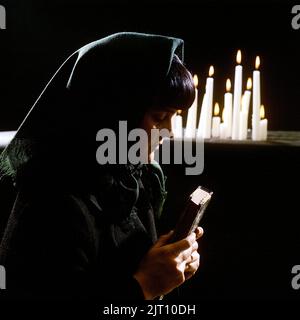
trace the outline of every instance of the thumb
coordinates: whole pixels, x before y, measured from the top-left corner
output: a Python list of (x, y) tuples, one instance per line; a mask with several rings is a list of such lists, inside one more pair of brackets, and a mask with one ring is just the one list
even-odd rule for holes
[(168, 241), (173, 233), (173, 230), (170, 231), (170, 232), (159, 237), (157, 241), (154, 245), (153, 247), (160, 247), (167, 244), (168, 242)]

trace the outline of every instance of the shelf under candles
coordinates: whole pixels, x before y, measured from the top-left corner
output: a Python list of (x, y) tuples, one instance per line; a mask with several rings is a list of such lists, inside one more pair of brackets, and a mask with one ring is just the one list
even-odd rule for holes
[(239, 140), (225, 139), (213, 138), (209, 139), (205, 139), (205, 143), (231, 144), (235, 144), (239, 145), (243, 144), (248, 145), (278, 145), (295, 146), (300, 147), (300, 131), (268, 131), (267, 136), (267, 140), (263, 141), (255, 141), (251, 139), (251, 131), (248, 131), (248, 136), (247, 140)]

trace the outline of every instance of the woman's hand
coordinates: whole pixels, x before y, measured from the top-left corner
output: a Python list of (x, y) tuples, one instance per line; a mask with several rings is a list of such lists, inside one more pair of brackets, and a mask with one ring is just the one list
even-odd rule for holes
[(170, 292), (175, 288), (181, 285), (186, 280), (192, 277), (198, 269), (200, 262), (200, 257), (197, 251), (198, 247), (197, 239), (199, 239), (203, 234), (203, 229), (199, 227), (194, 232), (184, 239), (170, 244), (167, 244), (172, 232), (162, 236), (158, 240), (149, 250), (142, 260), (134, 276), (139, 283), (143, 291), (146, 300), (150, 300)]
[[(194, 250), (185, 265), (185, 270), (184, 274), (185, 276), (185, 280), (187, 280), (191, 278), (196, 272), (200, 265), (200, 255), (198, 252), (198, 247), (197, 245), (197, 249)], [(195, 231), (196, 235), (196, 239), (199, 239), (203, 234), (203, 229), (199, 227)]]

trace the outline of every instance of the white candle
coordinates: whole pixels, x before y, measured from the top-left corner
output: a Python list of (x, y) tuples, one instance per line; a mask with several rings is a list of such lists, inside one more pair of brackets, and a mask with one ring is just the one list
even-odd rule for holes
[(248, 125), (249, 109), (250, 102), (251, 96), (252, 80), (251, 78), (248, 78), (247, 83), (247, 89), (244, 93), (243, 97), (242, 98), (242, 105), (240, 115), (239, 134), (239, 140), (246, 140), (247, 138)]
[(209, 70), (209, 77), (207, 78), (206, 85), (206, 110), (204, 118), (204, 138), (207, 139), (211, 137), (212, 114), (213, 98), (213, 90), (214, 80), (212, 77), (214, 73), (214, 68), (212, 65)]
[(252, 140), (259, 140), (260, 138), (260, 131), (259, 133), (260, 127), (259, 123), (260, 119), (260, 110), (261, 102), (260, 81), (260, 72), (258, 69), (260, 65), (260, 60), (259, 56), (256, 57), (255, 66), (256, 70), (253, 71), (253, 103), (252, 124)]
[(227, 132), (227, 128), (226, 123), (225, 124), (224, 122), (220, 124), (220, 139), (226, 139)]
[(241, 110), (240, 112), (239, 127), (240, 125), (239, 132), (239, 136), (238, 140), (246, 140), (247, 136), (247, 124), (248, 118), (246, 113)]
[(199, 122), (197, 132), (197, 137), (200, 138), (204, 138), (204, 121), (207, 111), (206, 112), (207, 106), (207, 99), (206, 92), (203, 97), (201, 109), (199, 120)]
[(220, 110), (219, 105), (220, 104), (216, 103), (214, 109), (214, 115), (212, 119), (212, 137), (214, 137), (215, 138), (220, 136), (220, 124), (221, 120), (219, 116), (218, 117)]
[(239, 133), (239, 126), (240, 108), (241, 104), (242, 84), (242, 66), (240, 65), (241, 61), (241, 52), (242, 51), (238, 50), (236, 60), (238, 64), (235, 68), (235, 73), (234, 90), (233, 111), (232, 135), (232, 139), (238, 139)]
[(197, 75), (194, 75), (193, 81), (194, 79), (195, 93), (195, 97), (194, 101), (192, 105), (189, 109), (188, 111), (186, 127), (185, 134), (185, 138), (191, 138), (189, 139), (195, 138), (197, 125), (197, 120), (198, 100), (198, 88), (197, 90), (198, 84), (198, 79)]
[(267, 129), (268, 121), (269, 120), (265, 119), (264, 120), (265, 114), (264, 106), (262, 105), (261, 104), (260, 111), (260, 117), (261, 119), (259, 125), (260, 136), (260, 140), (267, 140)]
[(171, 131), (174, 133), (176, 129), (176, 117), (177, 113), (175, 113), (171, 118)]
[(231, 137), (232, 129), (232, 93), (230, 92), (231, 88), (231, 83), (230, 79), (227, 79), (226, 84), (226, 91), (227, 91), (224, 96), (224, 108), (223, 113), (224, 111), (224, 116), (223, 120), (225, 124), (224, 127), (226, 127), (225, 139), (226, 138)]
[(175, 118), (175, 131), (173, 131), (174, 138), (182, 138), (182, 130), (183, 132), (182, 121), (181, 110), (178, 110)]

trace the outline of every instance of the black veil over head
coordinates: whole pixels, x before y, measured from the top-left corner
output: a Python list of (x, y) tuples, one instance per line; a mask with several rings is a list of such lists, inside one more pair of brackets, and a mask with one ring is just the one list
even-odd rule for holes
[(168, 74), (175, 52), (183, 61), (183, 40), (159, 35), (124, 32), (111, 35), (88, 44), (76, 51), (68, 57), (51, 79), (33, 106), (19, 128), (14, 138), (1, 155), (2, 161), (2, 174), (11, 176), (16, 183), (31, 174), (51, 175), (55, 172), (61, 175), (81, 177), (88, 175), (96, 163), (96, 132), (102, 128), (117, 129), (119, 120), (127, 120), (129, 129), (136, 127), (143, 114), (153, 103), (153, 98), (159, 91)]

